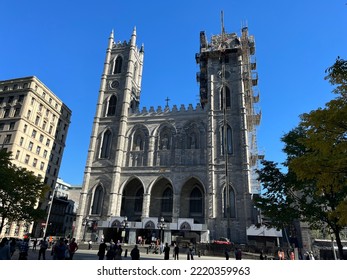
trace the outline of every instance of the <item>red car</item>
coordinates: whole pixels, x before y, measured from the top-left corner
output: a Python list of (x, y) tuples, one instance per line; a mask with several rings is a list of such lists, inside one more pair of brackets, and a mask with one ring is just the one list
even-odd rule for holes
[(217, 240), (214, 240), (213, 243), (216, 244), (231, 245), (232, 243), (228, 240), (230, 239), (222, 237)]

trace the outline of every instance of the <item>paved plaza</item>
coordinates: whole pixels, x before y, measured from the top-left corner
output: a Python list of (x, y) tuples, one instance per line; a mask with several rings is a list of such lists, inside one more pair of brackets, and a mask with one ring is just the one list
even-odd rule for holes
[[(97, 254), (98, 250), (94, 248), (90, 250), (86, 249), (79, 249), (75, 254), (73, 260), (98, 260)], [(140, 248), (140, 260), (164, 260), (164, 254), (156, 254), (149, 252), (147, 255), (147, 249), (147, 247)], [(195, 255), (193, 260), (224, 260), (225, 258), (218, 256), (200, 256)], [(130, 252), (133, 246), (127, 246), (129, 247), (124, 247), (122, 255), (122, 260), (131, 260)], [(38, 255), (39, 249), (35, 250), (30, 248), (28, 254), (28, 260), (38, 260)], [(51, 249), (46, 250), (46, 260), (53, 260), (53, 256), (51, 254)], [(187, 255), (184, 253), (179, 253), (179, 260), (187, 260)], [(18, 260), (18, 255), (19, 253), (17, 249), (12, 258), (12, 260)], [(173, 250), (173, 246), (170, 252), (172, 252), (170, 255), (170, 259), (173, 260), (173, 255), (172, 257)], [(126, 258), (125, 255), (125, 250), (128, 250)], [(232, 259), (234, 258), (229, 258)]]

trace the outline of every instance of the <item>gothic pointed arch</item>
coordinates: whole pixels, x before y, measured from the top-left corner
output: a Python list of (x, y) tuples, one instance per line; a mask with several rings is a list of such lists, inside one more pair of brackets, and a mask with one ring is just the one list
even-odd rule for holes
[[(229, 203), (230, 211), (229, 209), (230, 217), (231, 218), (236, 218), (236, 202), (235, 191), (234, 189), (230, 184), (229, 189)], [(223, 214), (225, 219), (227, 216), (227, 207), (228, 209), (227, 200), (227, 189), (225, 186), (223, 193)]]
[(108, 129), (102, 134), (101, 143), (100, 154), (100, 158), (104, 159), (105, 158), (109, 158), (110, 156), (111, 147), (112, 139), (112, 132)]
[(91, 214), (96, 215), (100, 215), (102, 212), (102, 208), (104, 196), (104, 188), (99, 184), (95, 189), (93, 195), (93, 200), (91, 210)]
[[(228, 86), (225, 86), (221, 88), (220, 97), (220, 109), (223, 110), (224, 108), (224, 102), (226, 103), (226, 107), (228, 110), (231, 106), (231, 95), (230, 90)], [(224, 101), (224, 90), (225, 92), (226, 99)]]
[(122, 193), (121, 216), (126, 216), (130, 220), (136, 221), (140, 221), (141, 220), (143, 205), (144, 188), (142, 183), (139, 179), (135, 177), (130, 180), (124, 187)]
[(221, 144), (221, 153), (222, 155), (225, 153), (225, 149), (224, 145), (226, 139), (226, 144), (227, 152), (229, 154), (233, 154), (233, 136), (232, 129), (229, 124), (228, 126), (227, 124), (227, 133), (226, 138), (225, 140), (224, 135), (224, 126), (221, 127), (221, 132), (220, 136)]
[(173, 208), (173, 188), (171, 182), (167, 178), (163, 177), (154, 182), (149, 190), (150, 192), (150, 202), (149, 217), (164, 217), (166, 221), (172, 222)]
[(205, 215), (205, 192), (204, 188), (202, 184), (198, 179), (193, 177), (186, 181), (186, 183), (182, 187), (180, 195), (180, 217), (185, 218), (193, 218), (195, 223), (204, 223)]
[(115, 95), (112, 95), (109, 99), (107, 105), (107, 117), (112, 116), (114, 116), (116, 112), (117, 98)]
[(123, 58), (121, 56), (117, 56), (117, 58), (115, 60), (114, 65), (113, 74), (118, 74), (122, 72), (122, 70)]

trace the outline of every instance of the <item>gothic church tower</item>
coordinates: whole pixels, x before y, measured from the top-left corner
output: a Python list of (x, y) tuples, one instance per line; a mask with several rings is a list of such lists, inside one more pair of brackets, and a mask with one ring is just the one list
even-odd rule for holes
[[(138, 49), (136, 45), (136, 29), (134, 28), (131, 38), (129, 42), (114, 42), (114, 36), (113, 32), (110, 34), (101, 82), (94, 120), (84, 177), (83, 187), (80, 199), (80, 209), (79, 213), (88, 213), (82, 217), (81, 214), (77, 216), (76, 231), (80, 233), (82, 224), (88, 223), (89, 216), (100, 212), (102, 208), (108, 207), (108, 213), (115, 213), (119, 212), (120, 203), (119, 189), (115, 186), (119, 186), (120, 171), (123, 160), (125, 141), (125, 136), (127, 129), (127, 121), (130, 111), (138, 110), (140, 95), (144, 53), (144, 48)], [(108, 199), (103, 198), (105, 193), (109, 194)], [(100, 195), (100, 199), (95, 197)], [(102, 176), (101, 184), (99, 184)]]

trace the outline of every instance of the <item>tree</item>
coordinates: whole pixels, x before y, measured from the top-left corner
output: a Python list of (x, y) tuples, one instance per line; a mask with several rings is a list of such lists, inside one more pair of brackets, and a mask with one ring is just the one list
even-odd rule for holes
[(1, 232), (6, 223), (26, 221), (27, 222), (36, 221), (45, 217), (45, 211), (37, 208), (38, 200), (43, 197), (48, 188), (42, 181), (40, 177), (34, 175), (34, 173), (29, 171), (24, 168), (18, 167), (11, 163), (11, 153), (1, 149), (0, 154), (0, 217), (1, 215), (0, 232)]
[[(266, 191), (256, 202), (259, 208), (263, 210), (263, 213), (273, 219), (276, 226), (280, 224), (285, 225), (289, 222), (291, 217), (293, 221), (299, 217), (313, 228), (326, 227), (330, 229), (335, 236), (340, 258), (343, 259), (343, 248), (340, 236), (341, 231), (347, 224), (347, 119), (347, 82), (347, 62), (338, 58), (333, 66), (327, 69), (328, 74), (326, 78), (334, 85), (339, 85), (333, 90), (338, 96), (326, 104), (325, 108), (320, 108), (300, 116), (301, 120), (298, 127), (289, 132), (281, 139), (285, 144), (284, 152), (288, 155), (284, 164), (288, 169), (287, 173), (281, 173), (276, 165), (263, 161), (264, 168), (258, 171), (259, 179)], [(269, 208), (263, 206), (271, 203), (280, 203), (284, 208), (289, 207), (294, 211), (285, 210), (283, 215), (273, 215)], [(275, 174), (272, 179), (268, 174)]]

